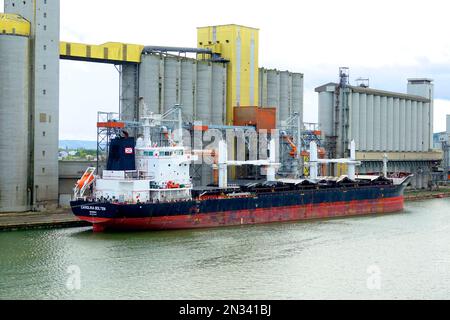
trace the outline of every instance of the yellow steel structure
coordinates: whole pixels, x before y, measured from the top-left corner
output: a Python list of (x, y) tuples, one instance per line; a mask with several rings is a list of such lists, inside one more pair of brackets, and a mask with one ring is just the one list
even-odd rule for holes
[(117, 64), (124, 63), (141, 63), (141, 56), (144, 46), (140, 45), (110, 42), (100, 45), (93, 45), (77, 43), (61, 42), (60, 45), (60, 53), (61, 59), (77, 60), (94, 62), (113, 63)]
[(8, 14), (0, 13), (0, 34), (14, 35), (25, 36), (29, 36), (31, 31), (31, 23), (19, 15), (15, 14)]
[(221, 54), (221, 57), (229, 61), (228, 69), (227, 98), (227, 125), (233, 125), (233, 108), (241, 106), (259, 106), (259, 29), (257, 29), (233, 24), (231, 25), (211, 26), (198, 28), (198, 47), (211, 49), (215, 53)]

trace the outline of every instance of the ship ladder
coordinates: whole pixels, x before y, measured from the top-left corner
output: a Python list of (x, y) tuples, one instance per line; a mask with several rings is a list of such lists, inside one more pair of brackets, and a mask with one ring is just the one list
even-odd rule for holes
[(94, 183), (95, 179), (95, 175), (96, 168), (92, 167), (89, 167), (85, 172), (81, 179), (77, 181), (77, 182), (76, 186), (74, 190), (74, 194), (75, 198), (82, 198), (84, 195), (87, 189)]

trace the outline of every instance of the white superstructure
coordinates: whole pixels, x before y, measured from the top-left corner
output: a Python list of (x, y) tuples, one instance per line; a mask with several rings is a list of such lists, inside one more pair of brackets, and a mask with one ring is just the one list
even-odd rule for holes
[[(95, 199), (115, 202), (136, 204), (141, 203), (171, 202), (191, 199), (192, 181), (190, 175), (190, 163), (198, 159), (189, 150), (183, 147), (181, 131), (181, 114), (178, 118), (179, 124), (175, 140), (170, 140), (170, 146), (159, 146), (151, 141), (151, 129), (159, 126), (163, 116), (150, 114), (150, 116), (143, 118), (143, 138), (138, 139), (136, 149), (128, 148), (127, 153), (135, 152), (136, 170), (132, 171), (104, 171), (102, 177), (97, 177), (93, 183), (93, 195)], [(181, 112), (181, 108), (175, 108), (174, 110)], [(83, 197), (82, 193), (74, 196)]]
[(189, 173), (190, 163), (195, 158), (182, 147), (157, 147), (151, 148), (145, 147), (143, 148), (136, 148), (136, 162), (137, 166), (136, 171), (104, 171), (102, 178), (96, 180), (94, 197), (98, 199), (106, 199), (123, 203), (137, 203), (160, 202), (186, 200), (191, 198), (192, 181)]

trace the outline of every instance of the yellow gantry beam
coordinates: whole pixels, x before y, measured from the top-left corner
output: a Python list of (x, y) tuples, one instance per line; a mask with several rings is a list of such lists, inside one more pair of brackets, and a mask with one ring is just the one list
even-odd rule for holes
[(60, 45), (60, 55), (61, 59), (84, 61), (116, 64), (127, 63), (141, 63), (141, 56), (144, 46), (140, 45), (110, 42), (100, 45), (94, 45), (77, 43), (61, 42)]
[(19, 15), (13, 14), (8, 14), (0, 13), (0, 34), (12, 35), (25, 36), (29, 36), (31, 31), (31, 27), (30, 23), (25, 19)]

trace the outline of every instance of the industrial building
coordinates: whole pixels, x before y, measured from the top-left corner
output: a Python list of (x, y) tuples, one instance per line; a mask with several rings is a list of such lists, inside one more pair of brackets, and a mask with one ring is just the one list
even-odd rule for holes
[[(393, 172), (403, 171), (415, 174), (413, 186), (423, 188), (433, 181), (433, 169), (442, 159), (442, 153), (433, 150), (433, 81), (429, 79), (409, 79), (407, 94), (372, 89), (367, 86), (349, 86), (348, 70), (342, 69), (340, 83), (329, 83), (318, 88), (320, 129), (316, 125), (307, 131), (303, 122), (304, 75), (300, 73), (267, 69), (259, 66), (259, 29), (232, 24), (228, 25), (199, 27), (197, 31), (197, 43), (191, 48), (153, 46), (112, 42), (99, 45), (60, 42), (60, 1), (35, 0), (27, 1), (5, 0), (5, 14), (0, 14), (0, 163), (0, 212), (16, 212), (53, 209), (72, 192), (69, 185), (82, 174), (86, 164), (58, 162), (59, 118), (59, 59), (112, 64), (120, 71), (120, 120), (130, 122), (138, 121), (147, 112), (164, 113), (176, 105), (182, 105), (183, 122), (221, 128), (256, 124), (235, 118), (235, 108), (262, 107), (268, 110), (256, 110), (254, 114), (276, 114), (276, 128), (283, 129), (303, 126), (304, 134), (285, 134), (282, 138), (288, 159), (281, 170), (287, 174), (298, 169), (298, 161), (302, 156), (306, 162), (308, 154), (301, 154), (299, 143), (316, 140), (318, 134), (323, 134), (325, 142), (320, 151), (330, 158), (348, 157), (348, 144), (354, 139), (357, 146), (357, 158), (364, 161), (359, 173), (381, 172), (385, 152), (389, 160), (389, 169)], [(210, 165), (199, 169), (200, 184), (211, 183), (212, 174)], [(345, 168), (337, 166), (332, 173), (338, 175), (346, 172)]]
[(59, 106), (59, 32), (60, 28), (59, 1), (21, 1), (5, 0), (5, 15), (1, 16), (0, 37), (0, 85), (2, 92), (0, 96), (0, 128), (1, 132), (0, 143), (1, 165), (0, 198), (0, 211), (23, 211), (32, 207), (38, 210), (58, 206), (58, 166)]
[[(120, 71), (120, 118), (124, 121), (138, 121), (143, 113), (143, 104), (149, 112), (162, 113), (177, 104), (183, 105), (183, 117), (186, 122), (200, 121), (206, 125), (234, 125), (234, 107), (259, 106), (276, 108), (278, 124), (295, 115), (303, 116), (303, 74), (259, 68), (259, 29), (236, 25), (211, 26), (198, 28), (198, 43), (192, 48), (148, 46), (112, 42), (100, 45), (60, 42), (59, 36), (60, 22), (60, 1), (35, 0), (29, 1), (5, 0), (5, 14), (0, 14), (0, 144), (1, 177), (0, 184), (0, 212), (14, 212), (51, 209), (57, 206), (61, 196), (67, 197), (71, 190), (60, 190), (62, 186), (67, 186), (68, 177), (78, 176), (79, 171), (69, 168), (59, 168), (58, 157), (59, 93), (59, 59), (105, 63), (117, 66)], [(60, 183), (59, 173), (63, 173), (63, 184)], [(195, 54), (191, 59), (187, 54)]]
[[(433, 179), (433, 170), (442, 159), (442, 154), (433, 149), (433, 129), (434, 87), (432, 79), (408, 79), (407, 94), (373, 89), (364, 84), (357, 86), (350, 86), (348, 68), (342, 68), (340, 72), (340, 82), (326, 84), (315, 89), (319, 96), (319, 121), (325, 140), (326, 149), (330, 158), (348, 157), (348, 147), (351, 141), (355, 139), (357, 151), (357, 159), (363, 161), (363, 165), (359, 169), (359, 174), (382, 172), (384, 153), (389, 158), (389, 171), (414, 173), (415, 177), (412, 182), (413, 187), (422, 188), (428, 187)], [(342, 168), (336, 167), (334, 173), (339, 175)]]
[(442, 180), (446, 182), (450, 182), (450, 115), (446, 115), (446, 131), (437, 133), (434, 134), (434, 148), (442, 150), (443, 154), (443, 160), (441, 168), (443, 172), (443, 176)]

